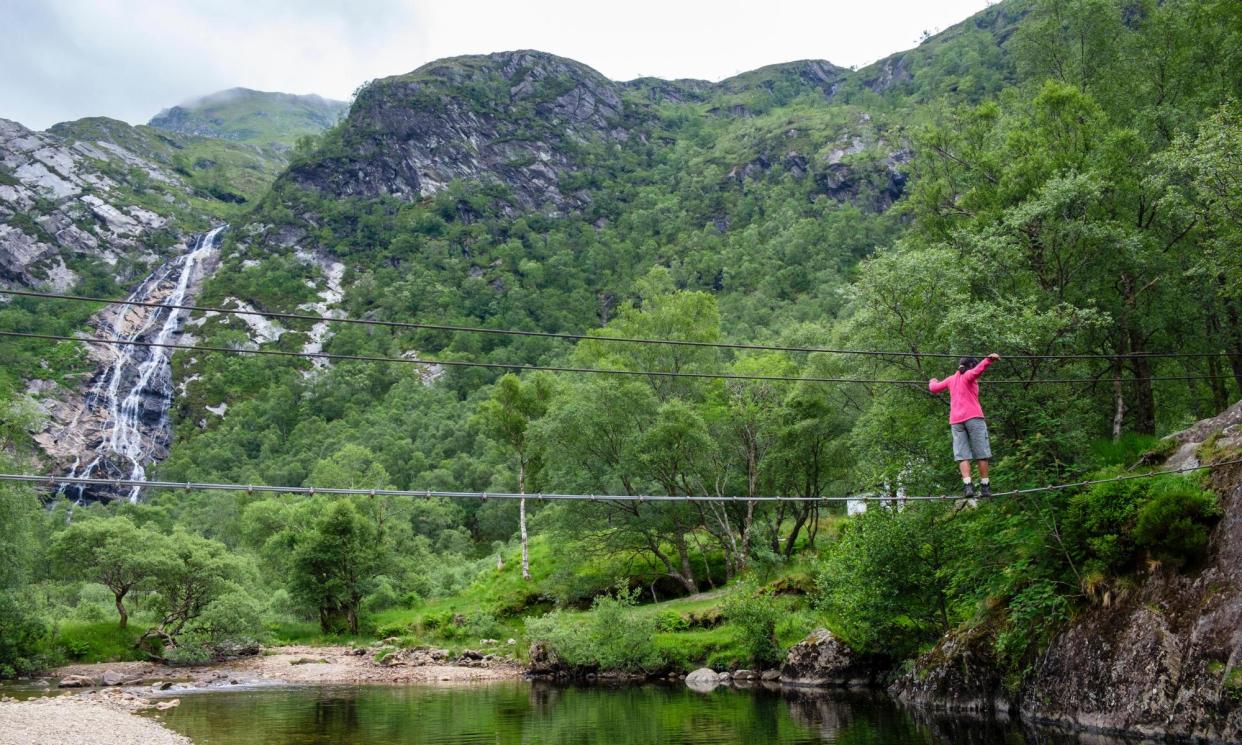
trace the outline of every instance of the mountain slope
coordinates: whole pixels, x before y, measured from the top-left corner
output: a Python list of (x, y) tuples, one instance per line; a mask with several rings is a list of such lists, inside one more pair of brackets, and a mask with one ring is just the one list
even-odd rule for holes
[(628, 135), (620, 126), (624, 111), (619, 86), (581, 63), (537, 52), (521, 51), (436, 61), (405, 75), (377, 80), (362, 90), (342, 126), (331, 133), (313, 157), (293, 165), (287, 177), (295, 183), (337, 196), (397, 196), (408, 201), (431, 194), (457, 179), (494, 178), (512, 189), (514, 201), (524, 207), (537, 207), (546, 203), (560, 209), (573, 199), (561, 191), (560, 178), (576, 168), (578, 146), (592, 139), (621, 140)]
[(151, 261), (185, 234), (206, 229), (212, 222), (232, 215), (266, 189), (284, 161), (279, 153), (246, 145), (166, 133), (147, 127), (134, 127), (112, 119), (92, 118), (58, 124), (44, 132), (31, 132), (15, 122), (0, 121), (0, 279), (26, 285), (46, 285), (63, 291), (72, 288), (84, 272), (106, 275), (123, 285), (144, 274)]
[(149, 126), (179, 134), (222, 139), (266, 146), (273, 145), (291, 147), (299, 137), (317, 134), (336, 124), (348, 109), (349, 103), (325, 99), (316, 95), (299, 95), (234, 88), (207, 95), (161, 111), (148, 122)]

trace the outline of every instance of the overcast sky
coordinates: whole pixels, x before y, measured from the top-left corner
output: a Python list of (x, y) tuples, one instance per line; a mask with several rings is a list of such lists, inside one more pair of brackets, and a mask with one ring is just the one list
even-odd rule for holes
[(204, 94), (236, 86), (347, 99), (360, 83), (373, 78), (406, 72), (428, 61), (453, 55), (533, 48), (577, 59), (620, 81), (644, 75), (718, 79), (770, 63), (818, 57), (843, 66), (863, 65), (916, 44), (921, 32), (946, 28), (988, 5), (988, 0), (427, 0), (0, 0), (0, 21), (6, 29), (0, 55), (0, 115), (39, 130), (59, 121), (100, 114), (142, 124), (161, 109)]

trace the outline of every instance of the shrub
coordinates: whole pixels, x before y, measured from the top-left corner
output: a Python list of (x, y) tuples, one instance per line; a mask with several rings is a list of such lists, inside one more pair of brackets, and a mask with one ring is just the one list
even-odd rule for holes
[(672, 610), (664, 610), (654, 615), (656, 629), (661, 632), (674, 632), (686, 630), (690, 628), (690, 622), (686, 617)]
[(256, 652), (264, 636), (262, 620), (263, 607), (248, 595), (240, 591), (234, 591), (221, 596), (206, 606), (201, 614), (178, 639), (178, 646), (166, 655), (170, 661), (178, 663), (197, 663), (236, 655)]
[(634, 672), (643, 672), (659, 668), (663, 662), (654, 641), (658, 621), (654, 616), (635, 612), (633, 608), (636, 603), (638, 591), (618, 588), (615, 594), (596, 597), (590, 613), (576, 614), (559, 611), (526, 621), (527, 636), (534, 643), (544, 643), (563, 663), (580, 670), (596, 670)]
[(46, 643), (49, 629), (38, 617), (28, 611), (24, 605), (9, 593), (0, 593), (0, 678), (8, 678), (36, 671), (46, 663)]
[(467, 637), (472, 639), (495, 638), (505, 635), (505, 629), (492, 613), (485, 611), (476, 611), (467, 615), (462, 627)]
[(382, 575), (375, 578), (373, 589), (362, 601), (362, 611), (367, 614), (372, 614), (398, 606), (401, 602), (401, 597), (395, 583), (391, 578)]
[(1009, 601), (1006, 612), (1008, 621), (996, 636), (994, 647), (998, 657), (1007, 670), (1011, 682), (1019, 680), (1025, 676), (1023, 665), (1033, 651), (1044, 648), (1061, 625), (1069, 616), (1069, 601), (1050, 580), (1037, 580), (1018, 591)]
[(1195, 565), (1205, 558), (1208, 546), (1210, 526), (1220, 514), (1215, 495), (1192, 488), (1187, 484), (1176, 484), (1159, 492), (1139, 510), (1133, 533), (1135, 544), (1152, 558), (1173, 569), (1179, 569), (1187, 565)]
[(780, 663), (783, 655), (776, 635), (776, 626), (782, 614), (770, 592), (765, 590), (758, 591), (748, 586), (743, 586), (724, 603), (724, 614), (727, 620), (736, 627), (739, 639), (748, 654), (750, 664), (761, 667), (770, 667)]
[(1133, 569), (1141, 551), (1174, 569), (1202, 560), (1206, 552), (1210, 526), (1218, 514), (1215, 497), (1201, 489), (1193, 477), (1165, 477), (1158, 480), (1107, 481), (1071, 498), (1066, 527), (1068, 541), (1089, 572), (1117, 575)]

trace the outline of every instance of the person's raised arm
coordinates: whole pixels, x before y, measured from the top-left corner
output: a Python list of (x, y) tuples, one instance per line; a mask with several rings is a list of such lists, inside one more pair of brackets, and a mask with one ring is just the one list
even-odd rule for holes
[(964, 373), (964, 377), (969, 381), (973, 381), (980, 377), (987, 368), (994, 362), (1000, 359), (999, 353), (991, 353), (972, 369)]
[(931, 393), (940, 393), (948, 389), (948, 379), (942, 380), (944, 381), (933, 378), (929, 380), (928, 388)]

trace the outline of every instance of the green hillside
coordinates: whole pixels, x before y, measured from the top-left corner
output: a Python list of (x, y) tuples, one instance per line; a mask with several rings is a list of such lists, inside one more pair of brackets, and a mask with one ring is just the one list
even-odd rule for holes
[(149, 126), (182, 134), (215, 138), (265, 146), (274, 145), (292, 147), (300, 136), (318, 134), (336, 124), (348, 109), (348, 103), (326, 99), (316, 95), (299, 95), (258, 91), (242, 88), (234, 88), (198, 98), (160, 112), (148, 122)]

